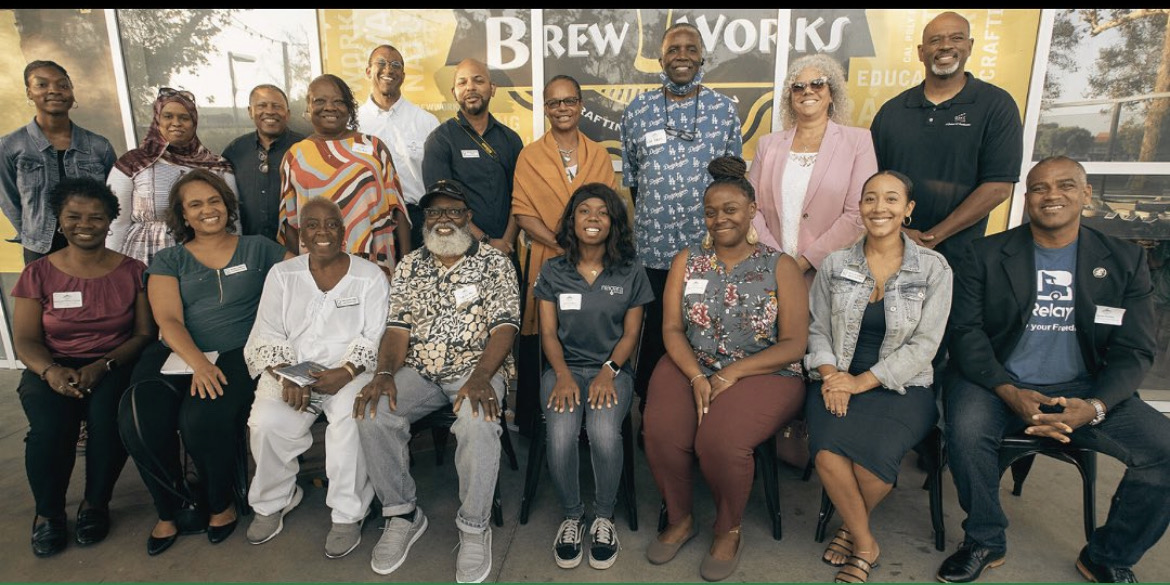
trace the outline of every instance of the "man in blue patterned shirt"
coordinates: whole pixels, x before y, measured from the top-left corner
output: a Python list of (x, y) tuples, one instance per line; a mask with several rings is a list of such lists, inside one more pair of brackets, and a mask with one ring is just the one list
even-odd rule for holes
[(710, 180), (706, 168), (710, 161), (724, 155), (742, 156), (741, 124), (733, 101), (728, 97), (701, 85), (704, 50), (698, 29), (690, 23), (676, 23), (664, 33), (660, 58), (662, 87), (638, 95), (626, 109), (621, 120), (624, 178), (635, 204), (634, 226), (638, 257), (645, 267), (656, 299), (646, 306), (644, 331), (650, 332), (642, 341), (635, 389), (644, 402), (649, 379), (655, 366), (665, 352), (661, 338), (662, 296), (668, 271), (674, 256), (689, 245), (699, 243), (704, 236), (703, 193)]

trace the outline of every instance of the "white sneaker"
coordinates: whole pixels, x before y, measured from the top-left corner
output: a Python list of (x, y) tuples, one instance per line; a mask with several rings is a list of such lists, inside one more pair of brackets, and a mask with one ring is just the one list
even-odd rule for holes
[(476, 534), (459, 530), (460, 541), (457, 559), (456, 582), (461, 583), (479, 583), (485, 580), (490, 573), (492, 563), (491, 536), (492, 532), (490, 526), (484, 532)]
[(610, 567), (616, 562), (620, 545), (613, 522), (610, 518), (598, 517), (593, 522), (590, 529), (591, 539), (591, 544), (589, 562), (590, 566), (596, 569), (606, 569)]
[(428, 521), (421, 508), (416, 507), (414, 521), (410, 522), (401, 517), (394, 517), (387, 519), (382, 529), (383, 533), (373, 550), (371, 564), (371, 568), (380, 575), (388, 575), (400, 567), (405, 560), (412, 545), (418, 540), (428, 527)]
[(246, 533), (246, 538), (251, 544), (258, 545), (269, 541), (281, 532), (283, 527), (283, 517), (297, 507), (303, 498), (303, 489), (298, 485), (294, 485), (294, 492), (290, 503), (277, 513), (269, 515), (254, 513), (254, 517)]

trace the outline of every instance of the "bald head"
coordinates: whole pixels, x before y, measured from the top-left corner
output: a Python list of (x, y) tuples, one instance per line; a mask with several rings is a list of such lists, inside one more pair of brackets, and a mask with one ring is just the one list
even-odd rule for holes
[(965, 71), (965, 64), (973, 49), (973, 40), (970, 35), (970, 23), (966, 18), (954, 12), (944, 12), (930, 21), (923, 30), (922, 44), (918, 45), (919, 59), (925, 66), (928, 79), (944, 80), (963, 75)]
[(941, 28), (947, 30), (961, 30), (969, 36), (970, 32), (970, 23), (964, 16), (952, 11), (948, 11), (940, 14), (928, 22), (923, 32), (923, 43), (926, 43), (931, 33)]
[(485, 64), (475, 59), (465, 59), (457, 65), (454, 75), (453, 85), (451, 91), (462, 112), (469, 118), (481, 118), (488, 116), (488, 108), (491, 99), (494, 95), (496, 87), (491, 81), (489, 70)]

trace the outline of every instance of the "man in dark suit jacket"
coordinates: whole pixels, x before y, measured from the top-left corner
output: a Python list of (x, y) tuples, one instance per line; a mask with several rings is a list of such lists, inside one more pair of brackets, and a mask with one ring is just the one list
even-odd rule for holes
[(1055, 157), (1040, 161), (1027, 176), (1025, 202), (1031, 223), (973, 242), (970, 258), (956, 268), (950, 353), (959, 373), (946, 395), (948, 456), (961, 505), (966, 513), (964, 544), (941, 565), (937, 578), (947, 583), (976, 581), (985, 569), (1001, 565), (1005, 559), (1007, 521), (998, 498), (999, 475), (997, 453), (1003, 435), (1021, 432), (1084, 446), (1117, 458), (1128, 466), (1105, 525), (1097, 529), (1077, 560), (1077, 568), (1087, 579), (1099, 582), (1133, 582), (1132, 566), (1159, 540), (1170, 522), (1170, 420), (1142, 401), (1135, 393), (1151, 364), (1155, 348), (1152, 288), (1144, 249), (1080, 225), (1080, 212), (1093, 193), (1082, 166), (1069, 158)]

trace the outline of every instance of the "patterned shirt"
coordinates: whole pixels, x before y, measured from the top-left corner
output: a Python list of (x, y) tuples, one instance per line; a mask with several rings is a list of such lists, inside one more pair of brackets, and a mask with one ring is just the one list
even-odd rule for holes
[[(519, 327), (520, 318), (517, 276), (510, 260), (495, 248), (475, 242), (457, 263), (447, 269), (426, 247), (406, 255), (396, 268), (392, 279), (387, 327), (406, 329), (411, 334), (405, 364), (436, 383), (449, 383), (469, 375), (478, 363), (487, 345), (490, 333), (500, 326)], [(499, 372), (508, 380), (516, 374), (510, 353)]]
[(639, 94), (626, 109), (621, 120), (624, 178), (625, 185), (638, 189), (634, 225), (639, 260), (648, 268), (668, 270), (673, 257), (681, 250), (702, 240), (705, 230), (702, 208), (705, 188), (711, 181), (706, 167), (713, 159), (726, 155), (742, 156), (741, 125), (733, 100), (701, 85), (697, 96), (678, 101), (666, 101), (664, 90), (658, 89)]
[[(778, 337), (778, 304), (775, 268), (780, 252), (763, 244), (758, 244), (753, 253), (728, 271), (712, 250), (706, 250), (698, 245), (691, 246), (684, 274), (685, 284), (682, 307), (687, 337), (705, 374), (709, 375), (736, 361), (750, 356), (775, 344)], [(799, 364), (794, 364), (795, 372), (799, 374)], [(793, 371), (780, 371), (788, 376)]]
[(345, 227), (346, 252), (364, 257), (390, 270), (394, 268), (395, 230), (396, 225), (393, 210), (400, 205), (400, 190), (390, 152), (378, 138), (362, 134), (356, 134), (346, 139), (328, 140), (311, 137), (294, 144), (285, 156), (281, 166), (282, 197), (279, 221), (282, 226), (286, 223), (299, 230), (299, 210), (309, 199), (320, 196), (334, 201), (341, 208)]

